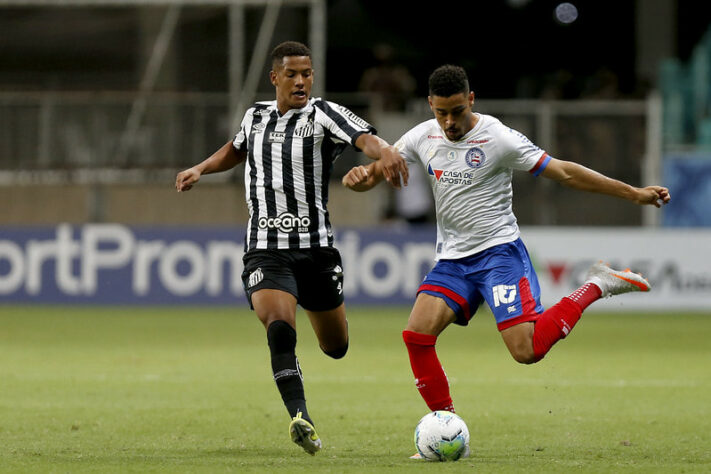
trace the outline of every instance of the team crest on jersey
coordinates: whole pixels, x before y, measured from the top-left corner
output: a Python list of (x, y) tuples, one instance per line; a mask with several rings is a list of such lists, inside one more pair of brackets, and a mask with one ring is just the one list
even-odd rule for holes
[(474, 147), (467, 151), (465, 158), (466, 163), (469, 167), (474, 168), (478, 168), (483, 165), (486, 159), (486, 155), (482, 149)]
[(298, 124), (294, 131), (294, 135), (303, 138), (313, 136), (314, 132), (314, 124), (312, 120), (309, 120), (304, 123)]

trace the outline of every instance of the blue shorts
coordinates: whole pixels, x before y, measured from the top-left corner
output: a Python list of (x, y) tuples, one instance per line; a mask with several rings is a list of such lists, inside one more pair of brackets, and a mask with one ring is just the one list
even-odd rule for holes
[(523, 322), (535, 321), (544, 309), (540, 301), (540, 287), (528, 253), (520, 238), (514, 242), (498, 245), (467, 257), (454, 260), (440, 260), (426, 276), (418, 291), (442, 298), (454, 312), (456, 316), (456, 324), (467, 325), (483, 300), (487, 302), (495, 317), (499, 331)]

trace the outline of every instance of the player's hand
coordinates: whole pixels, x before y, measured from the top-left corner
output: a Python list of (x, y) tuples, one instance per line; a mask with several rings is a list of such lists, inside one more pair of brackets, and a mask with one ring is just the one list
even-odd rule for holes
[(649, 204), (659, 208), (664, 204), (666, 204), (670, 201), (671, 197), (668, 189), (660, 186), (647, 186), (647, 187), (639, 189), (639, 196), (636, 202), (642, 205)]
[(188, 169), (181, 172), (177, 174), (175, 185), (178, 192), (186, 191), (190, 190), (193, 186), (195, 184), (199, 181), (201, 174), (195, 167)]
[(385, 178), (394, 188), (399, 189), (403, 185), (407, 187), (409, 175), (407, 163), (394, 146), (390, 146), (383, 149), (379, 160), (382, 167), (382, 173)]
[(366, 166), (357, 166), (353, 168), (343, 177), (342, 182), (343, 185), (351, 189), (355, 189), (359, 185), (367, 182), (369, 174)]

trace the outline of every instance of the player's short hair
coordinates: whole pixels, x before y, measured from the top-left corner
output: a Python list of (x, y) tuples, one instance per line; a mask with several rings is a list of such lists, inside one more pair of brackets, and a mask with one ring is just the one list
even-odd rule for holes
[(286, 41), (276, 46), (273, 50), (271, 55), (273, 68), (281, 64), (282, 64), (284, 57), (295, 56), (306, 56), (311, 58), (311, 51), (307, 46), (302, 43), (294, 41)]
[(468, 94), (470, 90), (468, 78), (466, 72), (462, 67), (453, 65), (444, 65), (437, 68), (429, 77), (429, 94), (432, 96), (449, 97), (455, 94), (462, 93)]

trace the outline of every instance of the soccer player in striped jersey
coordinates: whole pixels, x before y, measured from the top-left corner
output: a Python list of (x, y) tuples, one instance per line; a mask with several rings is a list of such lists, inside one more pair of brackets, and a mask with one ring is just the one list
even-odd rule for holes
[[(446, 65), (435, 70), (429, 78), (429, 103), (435, 117), (411, 129), (395, 145), (408, 162), (421, 164), (428, 173), (436, 204), (437, 224), (436, 264), (421, 284), (403, 336), (419, 391), (431, 410), (454, 410), (446, 377), (435, 351), (436, 338), (451, 323), (466, 325), (483, 301), (492, 309), (506, 347), (517, 362), (528, 364), (540, 361), (557, 341), (567, 336), (581, 316), (584, 309), (599, 298), (632, 291), (648, 291), (651, 287), (643, 277), (628, 270), (617, 271), (599, 263), (589, 270), (586, 284), (546, 311), (540, 303), (540, 288), (512, 210), (512, 171), (519, 170), (552, 179), (572, 188), (611, 195), (642, 205), (660, 206), (670, 200), (669, 189), (659, 186), (635, 187), (607, 177), (575, 163), (555, 159), (536, 146), (522, 134), (504, 125), (494, 117), (472, 112), (474, 98), (465, 72), (461, 67)], [(342, 180), (344, 185), (356, 191), (367, 191), (384, 178), (376, 161), (368, 166), (353, 167)]]
[(205, 174), (225, 171), (245, 162), (245, 187), (249, 216), (245, 245), (243, 283), (249, 302), (266, 329), (274, 379), (291, 418), (289, 432), (292, 440), (313, 456), (323, 446), (306, 407), (302, 374), (296, 355), (295, 314), (297, 303), (307, 312), (323, 353), (337, 360), (345, 355), (349, 346), (348, 328), (343, 300), (343, 270), (339, 253), (333, 246), (333, 236), (327, 208), (329, 180), (333, 162), (349, 144), (379, 162), (384, 177), (396, 188), (407, 184), (407, 164), (395, 148), (377, 136), (374, 128), (345, 107), (319, 98), (310, 97), (314, 74), (309, 47), (297, 42), (285, 42), (273, 49), (270, 79), (275, 88), (276, 100), (256, 103), (245, 114), (236, 136), (203, 162), (176, 175), (176, 187), (179, 192), (189, 190)]

